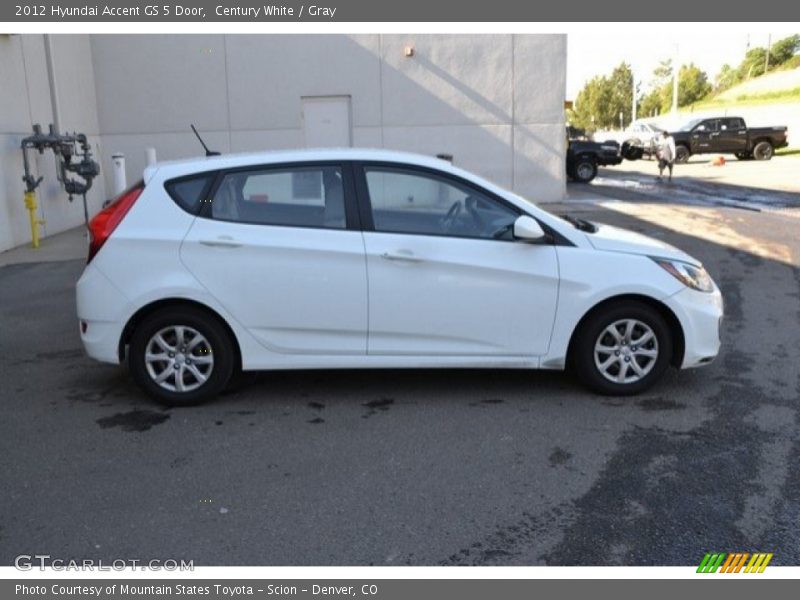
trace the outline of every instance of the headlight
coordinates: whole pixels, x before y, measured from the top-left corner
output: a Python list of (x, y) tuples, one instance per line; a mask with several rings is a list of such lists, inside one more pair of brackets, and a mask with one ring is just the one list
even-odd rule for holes
[(710, 293), (714, 291), (714, 285), (711, 278), (704, 268), (692, 265), (684, 262), (659, 258), (653, 258), (654, 261), (686, 286), (698, 291)]

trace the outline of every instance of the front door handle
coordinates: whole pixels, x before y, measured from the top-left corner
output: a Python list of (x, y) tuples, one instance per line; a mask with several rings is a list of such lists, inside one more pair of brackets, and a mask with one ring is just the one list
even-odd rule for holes
[(392, 252), (385, 252), (381, 254), (381, 258), (387, 260), (396, 261), (415, 262), (419, 262), (423, 260), (421, 257), (416, 256), (413, 252), (409, 250), (402, 249)]
[(200, 244), (211, 247), (230, 248), (237, 248), (243, 245), (232, 238), (228, 236), (222, 236), (217, 238), (209, 240), (200, 240)]

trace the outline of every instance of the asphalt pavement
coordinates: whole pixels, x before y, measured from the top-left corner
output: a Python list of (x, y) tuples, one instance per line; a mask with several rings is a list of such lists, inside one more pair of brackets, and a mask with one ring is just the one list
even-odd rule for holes
[(61, 558), (194, 560), (196, 565), (697, 565), (706, 551), (773, 551), (773, 564), (800, 564), (800, 437), (797, 414), (800, 395), (800, 218), (790, 211), (760, 211), (682, 202), (628, 190), (626, 201), (589, 202), (577, 200), (555, 209), (641, 231), (672, 243), (702, 259), (724, 292), (726, 306), (721, 357), (707, 368), (671, 373), (653, 391), (632, 399), (594, 396), (563, 373), (508, 371), (323, 371), (256, 374), (210, 405), (183, 409), (160, 409), (134, 387), (124, 369), (96, 363), (84, 356), (77, 331), (73, 287), (84, 265), (81, 260), (0, 266), (0, 474), (0, 564), (12, 564), (18, 554), (46, 554)]

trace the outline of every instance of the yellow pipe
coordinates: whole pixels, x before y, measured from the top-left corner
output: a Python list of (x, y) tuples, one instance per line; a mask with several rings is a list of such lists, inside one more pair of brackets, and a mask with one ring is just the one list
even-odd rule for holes
[(37, 219), (37, 205), (35, 192), (30, 191), (24, 193), (24, 202), (29, 214), (32, 239), (32, 247), (35, 249), (39, 247), (39, 226), (45, 222)]

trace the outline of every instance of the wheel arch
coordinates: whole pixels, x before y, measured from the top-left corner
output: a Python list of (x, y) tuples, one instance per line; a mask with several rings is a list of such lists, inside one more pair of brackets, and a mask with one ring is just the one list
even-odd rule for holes
[(761, 135), (753, 139), (751, 143), (751, 150), (758, 144), (762, 142), (767, 142), (774, 147), (774, 142), (769, 136), (765, 135)]
[(166, 298), (151, 302), (138, 309), (128, 320), (122, 331), (118, 346), (118, 355), (121, 364), (125, 361), (126, 349), (130, 342), (133, 333), (137, 325), (148, 316), (162, 309), (183, 306), (190, 307), (201, 310), (219, 322), (227, 332), (233, 343), (235, 354), (235, 368), (240, 370), (242, 363), (242, 355), (239, 341), (235, 333), (226, 320), (216, 311), (207, 305), (197, 301), (185, 298)]
[(774, 151), (775, 147), (774, 141), (769, 137), (765, 135), (757, 137), (751, 141), (749, 152), (752, 154), (758, 145), (764, 142), (768, 143)]
[(650, 296), (639, 294), (619, 294), (602, 300), (587, 310), (572, 330), (567, 348), (566, 364), (571, 365), (574, 347), (574, 341), (577, 333), (591, 316), (611, 305), (621, 301), (636, 301), (649, 306), (657, 311), (665, 320), (673, 337), (673, 354), (670, 358), (670, 364), (678, 368), (682, 365), (685, 349), (685, 336), (681, 323), (673, 311), (665, 304)]

